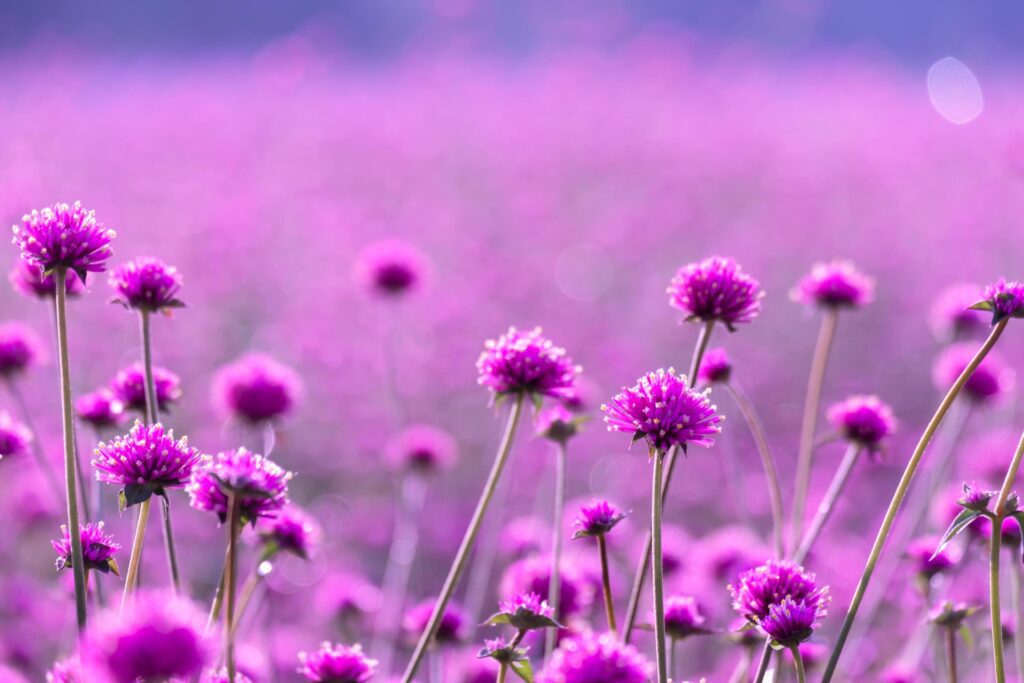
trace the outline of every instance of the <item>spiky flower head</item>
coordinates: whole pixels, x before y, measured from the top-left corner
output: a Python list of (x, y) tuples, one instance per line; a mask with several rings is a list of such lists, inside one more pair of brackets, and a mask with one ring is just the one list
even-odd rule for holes
[(874, 294), (874, 280), (860, 272), (851, 261), (836, 260), (828, 263), (818, 263), (813, 266), (811, 272), (803, 278), (791, 292), (791, 298), (797, 302), (829, 308), (859, 308), (871, 302)]
[[(434, 637), (434, 642), (443, 647), (460, 644), (465, 638), (465, 627), (467, 619), (460, 607), (452, 601), (446, 605)], [(417, 639), (425, 629), (433, 613), (436, 603), (436, 599), (427, 599), (412, 607), (406, 614), (403, 621), (404, 628), (410, 639)]]
[(43, 347), (38, 337), (31, 328), (21, 322), (7, 322), (0, 324), (0, 378), (10, 380), (22, 374), (30, 367), (39, 363), (43, 355)]
[(760, 311), (764, 294), (757, 280), (743, 272), (742, 268), (731, 258), (715, 256), (681, 267), (667, 288), (670, 304), (687, 314), (686, 321), (707, 322), (722, 322), (731, 332), (737, 324), (750, 322)]
[[(119, 576), (117, 564), (114, 558), (115, 553), (121, 549), (121, 545), (115, 542), (112, 536), (104, 533), (104, 522), (90, 523), (80, 528), (80, 537), (86, 570), (96, 570), (103, 573), (112, 573)], [(51, 545), (57, 554), (56, 565), (57, 570), (72, 567), (72, 552), (70, 535), (66, 526), (61, 525), (62, 537), (51, 541)]]
[(557, 403), (543, 409), (536, 415), (535, 426), (536, 435), (557, 443), (564, 443), (579, 433), (583, 424), (586, 420), (585, 416), (575, 414), (562, 403)]
[[(997, 351), (993, 350), (987, 354), (963, 386), (963, 391), (967, 397), (977, 404), (984, 404), (1007, 395), (1015, 387), (1015, 373)], [(933, 382), (938, 389), (944, 392), (954, 385), (956, 381), (971, 362), (978, 349), (970, 342), (951, 345), (942, 352), (935, 361), (932, 374)]]
[(987, 512), (989, 507), (990, 501), (996, 496), (998, 492), (993, 490), (984, 490), (975, 483), (964, 482), (963, 487), (963, 494), (956, 503), (962, 508), (976, 512)]
[(780, 604), (787, 597), (812, 608), (825, 607), (829, 600), (827, 587), (819, 588), (814, 574), (806, 572), (803, 567), (791, 562), (770, 560), (764, 564), (741, 573), (735, 583), (729, 585), (728, 589), (732, 597), (734, 610), (755, 626), (769, 616), (769, 606)]
[(552, 656), (550, 662), (539, 679), (540, 683), (647, 683), (654, 674), (653, 666), (633, 646), (624, 644), (612, 633), (597, 634), (588, 631), (577, 636), (563, 640)]
[(46, 683), (85, 683), (79, 661), (77, 657), (74, 656), (55, 662), (46, 675)]
[(12, 419), (9, 413), (5, 411), (0, 411), (0, 458), (18, 456), (26, 452), (33, 438), (32, 432), (23, 424)]
[(143, 502), (154, 494), (163, 495), (166, 489), (184, 486), (203, 457), (198, 449), (189, 446), (187, 437), (175, 439), (173, 430), (165, 430), (162, 424), (145, 425), (137, 419), (129, 432), (97, 446), (92, 464), (97, 470), (96, 477), (99, 481), (122, 486), (121, 501), (122, 508)]
[[(111, 389), (126, 409), (144, 413), (146, 408), (145, 379), (144, 369), (141, 363), (135, 363), (119, 371), (111, 383)], [(157, 399), (157, 407), (160, 412), (165, 412), (182, 397), (181, 381), (178, 375), (162, 367), (154, 366), (152, 370)]]
[(709, 632), (704, 626), (705, 619), (695, 598), (691, 596), (670, 596), (665, 602), (665, 622), (667, 635), (675, 641), (695, 635), (705, 634)]
[[(514, 562), (506, 568), (499, 585), (499, 595), (504, 599), (510, 599), (519, 594), (535, 593), (543, 600), (548, 601), (552, 578), (552, 561), (549, 556), (533, 555)], [(594, 584), (583, 574), (578, 565), (563, 560), (560, 566), (559, 577), (560, 585), (557, 610), (560, 619), (569, 619), (572, 615), (580, 613), (592, 603), (594, 596)]]
[[(521, 648), (509, 642), (502, 636), (492, 639), (486, 639), (483, 648), (477, 653), (477, 658), (482, 659), (489, 658), (504, 664), (510, 664), (523, 661), (527, 659), (527, 648)], [(490, 676), (487, 681), (494, 677)]]
[(579, 366), (574, 365), (564, 349), (556, 346), (543, 335), (540, 326), (525, 333), (511, 326), (508, 331), (496, 340), (487, 340), (477, 363), (479, 375), (478, 383), (488, 388), (500, 397), (511, 394), (528, 394), (537, 404), (545, 396), (559, 398), (569, 395), (581, 370)]
[(75, 403), (76, 414), (80, 420), (98, 429), (117, 427), (123, 422), (125, 407), (119, 398), (109, 389), (104, 386), (92, 392), (81, 396)]
[(563, 628), (554, 618), (554, 609), (535, 592), (520, 592), (499, 603), (499, 612), (491, 616), (485, 623), (489, 625), (509, 625), (521, 632), (545, 628)]
[(359, 281), (368, 291), (386, 296), (399, 296), (415, 290), (425, 277), (428, 267), (426, 257), (411, 244), (398, 240), (388, 240), (369, 245), (360, 255), (356, 268), (356, 276)]
[(272, 516), (278, 513), (286, 504), (288, 483), (293, 475), (262, 455), (241, 447), (206, 459), (195, 468), (186, 489), (190, 496), (192, 508), (215, 512), (222, 523), (228, 518), (228, 493), (234, 496), (239, 509), (241, 523), (255, 523), (259, 518)]
[(377, 661), (369, 658), (364, 654), (360, 645), (347, 646), (324, 641), (318, 649), (312, 653), (300, 652), (298, 672), (307, 680), (322, 683), (365, 683), (371, 680), (376, 671)]
[[(54, 297), (56, 292), (56, 284), (53, 275), (43, 276), (39, 266), (34, 263), (19, 259), (9, 275), (9, 279), (15, 291), (25, 296), (34, 298), (47, 299)], [(68, 298), (75, 298), (84, 292), (84, 286), (74, 271), (69, 271), (65, 281), (65, 290)]]
[(573, 539), (602, 536), (608, 533), (621, 521), (628, 515), (612, 503), (603, 499), (595, 499), (582, 506), (573, 524)]
[(715, 436), (721, 429), (719, 425), (724, 419), (709, 398), (710, 388), (700, 392), (690, 389), (686, 377), (675, 373), (673, 368), (648, 373), (637, 380), (636, 384), (629, 388), (625, 387), (610, 402), (601, 406), (609, 431), (631, 432), (634, 441), (644, 438), (652, 450), (663, 454), (676, 445), (684, 449), (691, 444), (706, 447), (713, 445)]
[(732, 369), (732, 365), (725, 348), (712, 348), (705, 353), (698, 372), (698, 379), (700, 383), (707, 385), (711, 384), (728, 382), (731, 377)]
[(970, 308), (978, 302), (978, 293), (981, 288), (974, 284), (959, 283), (951, 286), (943, 290), (936, 299), (932, 307), (929, 320), (932, 332), (939, 341), (945, 343), (968, 337), (972, 337), (984, 332), (987, 327), (983, 314)]
[(128, 308), (150, 313), (165, 311), (185, 306), (177, 297), (182, 285), (182, 278), (175, 267), (169, 266), (156, 258), (148, 257), (140, 257), (113, 270), (109, 276), (109, 283), (115, 292), (114, 301)]
[[(232, 683), (227, 667), (219, 669), (207, 669), (199, 679), (199, 683)], [(233, 683), (253, 683), (252, 679), (240, 672), (236, 671)]]
[(446, 469), (457, 459), (458, 448), (456, 441), (447, 431), (431, 425), (417, 424), (406, 428), (385, 445), (385, 457), (395, 469), (426, 474)]
[(1024, 317), (1024, 283), (1013, 281), (1008, 281), (1004, 278), (1000, 278), (997, 282), (986, 287), (982, 300), (970, 306), (974, 310), (988, 311), (992, 313), (992, 326), (1009, 317), (1019, 318)]
[(264, 520), (259, 529), (260, 542), (263, 548), (263, 557), (268, 558), (278, 552), (288, 552), (307, 560), (311, 551), (320, 542), (322, 530), (318, 522), (308, 513), (294, 503), (289, 503), (275, 516)]
[(22, 216), (22, 224), (13, 226), (13, 242), (20, 247), (22, 259), (37, 266), (45, 276), (60, 268), (74, 271), (84, 283), (88, 272), (102, 272), (105, 267), (105, 262), (113, 254), (110, 243), (116, 236), (115, 231), (106, 228), (96, 220), (94, 211), (84, 209), (78, 201), (71, 205), (60, 203)]
[(896, 430), (897, 422), (890, 407), (874, 395), (855, 395), (833, 405), (828, 409), (827, 416), (830, 423), (839, 431), (843, 438), (871, 452), (877, 452), (886, 438)]
[(244, 422), (255, 423), (277, 420), (288, 416), (302, 396), (302, 381), (292, 369), (267, 355), (259, 353), (249, 353), (220, 369), (213, 382), (213, 397), (215, 406), (226, 417), (236, 418)]
[(812, 603), (787, 596), (780, 602), (769, 605), (768, 613), (760, 622), (760, 628), (771, 640), (774, 647), (791, 648), (809, 639), (819, 624), (819, 620), (826, 615), (825, 603), (820, 601)]

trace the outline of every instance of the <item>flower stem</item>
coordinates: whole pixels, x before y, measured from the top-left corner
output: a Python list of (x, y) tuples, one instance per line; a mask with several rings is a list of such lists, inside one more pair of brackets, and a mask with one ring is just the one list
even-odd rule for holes
[(750, 668), (752, 661), (752, 651), (750, 647), (744, 646), (742, 649), (743, 653), (728, 680), (728, 683), (745, 683), (748, 679)]
[(955, 629), (947, 627), (942, 627), (945, 644), (945, 650), (947, 667), (950, 683), (957, 683), (958, 679), (957, 670), (956, 641), (956, 633)]
[(432, 615), (419, 640), (402, 679), (402, 683), (411, 683), (432, 641), (449, 602), (463, 574), (467, 560), (474, 547), (479, 530), (508, 459), (515, 432), (521, 416), (525, 397), (524, 393), (519, 393), (514, 399), (494, 463), (475, 510), (455, 558), (436, 602)]
[(208, 634), (211, 627), (219, 619), (221, 610), (223, 603), (225, 580), (227, 569), (227, 563), (228, 561), (227, 552), (225, 552), (225, 558), (212, 602), (204, 634)]
[(947, 393), (929, 422), (909, 460), (881, 524), (861, 577), (856, 588), (832, 653), (823, 674), (822, 683), (829, 683), (834, 675), (843, 649), (863, 598), (901, 505), (927, 447), (962, 388), (988, 353), (995, 345), (1005, 329), (1009, 319), (1005, 319), (994, 326), (989, 336)]
[[(639, 603), (643, 589), (651, 557), (651, 550), (652, 538), (648, 532), (631, 589), (624, 622), (623, 642), (628, 644), (631, 640), (639, 607)], [(698, 370), (709, 343), (715, 321), (708, 321), (701, 325), (693, 353), (687, 378), (689, 387), (693, 388), (696, 383)], [(664, 477), (663, 499), (671, 482), (677, 459), (678, 449), (673, 447), (667, 455), (668, 463)]]
[(769, 641), (766, 639), (755, 677), (755, 683), (762, 683), (768, 671), (774, 651), (771, 646)]
[(169, 499), (165, 496), (161, 496), (161, 512), (165, 550), (168, 563), (168, 569), (174, 591), (178, 595), (181, 591), (181, 584), (174, 539), (172, 525)]
[[(557, 443), (556, 458), (555, 496), (553, 520), (553, 532), (552, 561), (547, 601), (553, 610), (553, 617), (556, 621), (560, 619), (561, 559), (563, 540), (563, 513), (565, 504), (567, 445), (564, 440)], [(544, 661), (548, 662), (557, 642), (557, 629), (551, 628), (546, 630), (545, 639)]]
[[(1022, 565), (1020, 561), (1010, 561), (1011, 577), (1011, 597), (1013, 604), (1014, 624), (1024, 624), (1024, 575), (1022, 575)], [(1024, 645), (1019, 637), (1014, 642), (1014, 648), (1017, 680), (1021, 680), (1024, 675)]]
[(823, 384), (838, 321), (838, 308), (830, 307), (824, 312), (812, 361), (806, 394), (799, 445), (791, 525), (790, 547), (795, 547), (802, 535), (806, 504), (810, 482), (814, 440)]
[(677, 661), (678, 661), (677, 652), (679, 644), (679, 639), (671, 638), (668, 650), (668, 664), (669, 680), (672, 681), (679, 680), (676, 675)]
[(829, 519), (837, 501), (842, 494), (862, 449), (859, 445), (851, 443), (819, 506), (816, 516), (792, 558), (798, 564), (803, 562)]
[(1000, 596), (1000, 561), (1002, 534), (1002, 524), (1007, 515), (1006, 505), (1024, 454), (1024, 433), (1021, 438), (1005, 477), (993, 510), (992, 531), (990, 543), (990, 607), (994, 668), (997, 683), (1005, 683), (1005, 671)]
[(501, 662), (500, 665), (496, 680), (497, 683), (505, 683), (507, 676), (507, 672), (508, 664), (505, 662)]
[(798, 646), (792, 646), (790, 649), (793, 657), (797, 676), (797, 683), (806, 683), (806, 674), (803, 659)]
[(228, 520), (227, 572), (225, 578), (225, 592), (226, 598), (224, 632), (224, 638), (225, 658), (229, 683), (235, 683), (234, 631), (236, 601), (235, 588), (237, 570), (237, 540), (240, 514), (238, 496), (233, 492), (227, 492)]
[(722, 385), (736, 404), (744, 418), (753, 437), (764, 468), (769, 497), (773, 524), (773, 544), (776, 557), (781, 559), (785, 553), (783, 535), (784, 516), (781, 488), (777, 471), (764, 428), (750, 399), (736, 383), (727, 382)]
[(617, 630), (613, 599), (610, 578), (609, 562), (607, 548), (607, 543), (604, 533), (597, 536), (601, 564), (603, 595), (609, 632), (615, 634)]
[(69, 534), (71, 542), (73, 575), (75, 592), (77, 624), (80, 636), (85, 627), (87, 616), (87, 593), (85, 581), (85, 572), (81, 540), (77, 494), (77, 459), (74, 444), (73, 408), (68, 347), (68, 333), (66, 309), (66, 291), (65, 287), (67, 272), (65, 268), (57, 268), (53, 275), (56, 288), (55, 305), (57, 328), (57, 341), (60, 370), (60, 384), (62, 404), (62, 420), (65, 463), (65, 484)]
[(121, 612), (123, 613), (130, 595), (135, 589), (137, 583), (146, 528), (150, 510), (152, 497), (139, 504), (138, 518), (125, 579), (121, 605)]
[(257, 564), (243, 585), (239, 597), (232, 629), (237, 632), (241, 621), (251, 600), (254, 595), (256, 590), (264, 577), (259, 570), (260, 565), (264, 560), (261, 559)]
[(654, 597), (656, 660), (659, 683), (667, 683), (668, 679), (666, 648), (666, 631), (664, 605), (664, 586), (662, 544), (662, 493), (664, 458), (662, 452), (655, 452), (653, 456), (654, 462), (652, 485), (651, 535), (652, 541), (652, 574)]

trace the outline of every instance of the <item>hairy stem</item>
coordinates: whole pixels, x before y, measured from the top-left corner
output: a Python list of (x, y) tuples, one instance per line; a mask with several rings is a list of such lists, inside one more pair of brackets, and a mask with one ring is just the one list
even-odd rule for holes
[[(548, 595), (548, 603), (554, 611), (554, 620), (560, 619), (560, 599), (561, 579), (560, 574), (563, 539), (563, 515), (565, 503), (567, 445), (564, 440), (557, 443), (556, 462), (555, 495), (553, 522), (553, 533), (552, 562)], [(546, 629), (545, 639), (544, 661), (548, 662), (557, 641), (557, 629)]]
[(811, 525), (793, 556), (793, 561), (799, 564), (804, 561), (830, 517), (835, 505), (842, 493), (847, 483), (861, 451), (862, 447), (856, 444), (851, 444), (848, 448), (844, 457), (819, 506), (818, 511)]
[(601, 565), (603, 594), (606, 614), (609, 632), (615, 634), (617, 630), (614, 606), (613, 596), (611, 587), (609, 561), (607, 547), (607, 543), (604, 533), (597, 537)]
[(652, 546), (652, 575), (654, 598), (656, 662), (659, 683), (667, 683), (668, 679), (666, 647), (666, 632), (664, 602), (664, 586), (662, 544), (662, 493), (664, 458), (663, 453), (655, 452), (653, 458), (651, 530)]

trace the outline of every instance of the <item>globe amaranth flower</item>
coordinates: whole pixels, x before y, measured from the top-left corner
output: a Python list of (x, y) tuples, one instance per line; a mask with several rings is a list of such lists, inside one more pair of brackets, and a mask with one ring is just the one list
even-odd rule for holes
[(259, 529), (259, 536), (263, 551), (263, 557), (268, 558), (278, 552), (288, 552), (307, 560), (311, 551), (319, 542), (322, 535), (320, 524), (309, 514), (293, 503), (289, 503), (275, 516), (264, 520)]
[(911, 564), (912, 570), (916, 576), (920, 577), (927, 581), (940, 574), (947, 571), (955, 565), (955, 561), (945, 549), (935, 551), (940, 545), (940, 539), (935, 536), (925, 536), (914, 540), (908, 545), (905, 555)]
[(996, 496), (998, 492), (993, 490), (986, 490), (980, 487), (975, 483), (969, 483), (965, 482), (963, 485), (963, 494), (957, 501), (957, 505), (964, 509), (979, 512), (987, 512), (989, 507), (990, 501)]
[(997, 282), (986, 287), (982, 300), (970, 306), (974, 310), (990, 311), (992, 315), (992, 326), (1009, 317), (1019, 318), (1024, 317), (1024, 283), (1013, 281), (1009, 282), (1004, 278), (1000, 278)]
[(388, 240), (369, 245), (361, 254), (356, 266), (356, 278), (368, 291), (388, 296), (399, 296), (415, 290), (422, 282), (427, 274), (428, 264), (424, 255), (411, 244), (398, 240)]
[(359, 574), (341, 571), (329, 575), (319, 584), (315, 603), (326, 616), (344, 622), (359, 619), (378, 610), (382, 601), (381, 590)]
[(203, 457), (197, 449), (189, 446), (187, 437), (175, 439), (173, 430), (165, 430), (162, 424), (145, 425), (137, 420), (127, 434), (99, 444), (95, 450), (92, 464), (97, 470), (96, 477), (99, 481), (122, 486), (122, 508), (143, 502), (154, 494), (162, 495), (166, 489), (184, 486)]
[(980, 607), (975, 606), (971, 606), (965, 603), (955, 603), (947, 600), (942, 603), (931, 610), (928, 615), (928, 620), (936, 625), (953, 629), (959, 629), (964, 620), (980, 610)]
[(64, 268), (75, 272), (84, 283), (88, 272), (100, 272), (104, 270), (105, 262), (113, 253), (109, 243), (116, 237), (115, 231), (106, 228), (96, 220), (94, 211), (84, 209), (78, 201), (71, 205), (62, 202), (40, 210), (34, 210), (22, 217), (22, 224), (13, 226), (13, 242), (21, 249), (21, 258), (38, 266), (44, 276), (59, 268)]
[(254, 524), (260, 518), (274, 515), (282, 509), (287, 501), (287, 490), (292, 474), (262, 455), (243, 448), (221, 453), (205, 460), (195, 468), (186, 489), (190, 497), (192, 507), (216, 513), (223, 524), (228, 518), (228, 493), (236, 498), (242, 524), (250, 522)]
[(136, 683), (140, 681), (166, 681), (176, 677), (187, 680), (199, 675), (213, 654), (213, 645), (203, 634), (205, 618), (195, 605), (170, 593), (155, 591), (139, 591), (121, 615), (116, 609), (103, 614), (90, 627), (82, 647), (82, 663), (89, 683)]
[(557, 443), (565, 443), (580, 432), (586, 417), (575, 414), (563, 404), (557, 403), (542, 410), (536, 415), (535, 426), (536, 435)]
[(757, 280), (745, 273), (733, 259), (715, 256), (682, 267), (671, 281), (667, 291), (671, 305), (687, 314), (686, 321), (711, 322), (720, 322), (732, 331), (737, 324), (750, 322), (760, 311), (764, 294)]
[(324, 641), (318, 649), (311, 653), (302, 651), (299, 655), (299, 666), (297, 671), (307, 680), (322, 683), (365, 683), (371, 680), (377, 668), (377, 661), (369, 658), (364, 654), (360, 645), (347, 646)]
[(803, 278), (791, 292), (791, 298), (801, 303), (829, 308), (858, 308), (872, 302), (874, 290), (874, 280), (858, 271), (851, 261), (836, 260), (828, 263), (818, 263), (813, 266), (811, 272)]
[[(983, 404), (1004, 396), (1013, 390), (1015, 383), (1015, 374), (998, 352), (994, 350), (987, 354), (964, 385), (963, 391), (967, 397), (977, 404)], [(949, 346), (938, 356), (933, 367), (932, 377), (934, 385), (941, 391), (945, 392), (953, 385), (972, 360), (977, 350), (973, 343), (960, 343)]]
[[(104, 533), (104, 523), (102, 522), (86, 524), (80, 528), (80, 537), (84, 561), (86, 569), (119, 575), (117, 564), (114, 558), (115, 553), (121, 549), (121, 545), (115, 542), (112, 536)], [(51, 541), (51, 545), (57, 554), (56, 565), (57, 570), (72, 567), (72, 552), (70, 535), (66, 526), (61, 525), (62, 537)]]
[(714, 348), (708, 350), (704, 355), (698, 373), (698, 378), (699, 382), (705, 385), (728, 382), (731, 378), (732, 366), (725, 348)]
[[(467, 618), (458, 605), (450, 601), (445, 608), (433, 640), (439, 646), (459, 645), (466, 637), (465, 631)], [(426, 628), (435, 607), (436, 599), (427, 599), (412, 607), (406, 614), (403, 621), (403, 627), (411, 640), (418, 639), (420, 635)]]
[[(144, 413), (146, 406), (145, 381), (145, 372), (141, 363), (135, 363), (119, 371), (111, 383), (111, 388), (118, 400), (120, 400), (126, 409)], [(180, 378), (174, 373), (162, 367), (153, 366), (152, 370), (157, 400), (157, 406), (160, 412), (165, 412), (182, 397), (182, 392)]]
[(699, 392), (688, 388), (687, 378), (670, 370), (660, 369), (642, 376), (634, 386), (622, 389), (608, 404), (601, 405), (609, 431), (619, 431), (633, 434), (634, 441), (642, 438), (646, 439), (650, 448), (662, 453), (677, 445), (684, 449), (690, 444), (706, 447), (713, 445), (715, 435), (720, 432), (720, 423), (724, 420), (708, 397), (710, 390)]
[[(56, 284), (53, 275), (43, 276), (40, 268), (37, 264), (19, 259), (9, 275), (9, 279), (15, 291), (25, 296), (42, 299), (48, 299), (54, 297), (56, 292)], [(84, 292), (84, 286), (74, 271), (69, 271), (65, 281), (65, 291), (69, 299), (77, 296)]]
[(961, 283), (952, 285), (941, 292), (932, 306), (929, 322), (933, 333), (938, 340), (945, 343), (959, 339), (977, 336), (984, 333), (988, 325), (981, 313), (971, 308), (978, 300), (978, 293), (981, 289), (978, 285)]
[(530, 395), (537, 402), (545, 396), (559, 398), (568, 395), (574, 385), (581, 368), (573, 364), (563, 348), (556, 346), (543, 336), (540, 326), (524, 333), (513, 326), (496, 340), (488, 340), (477, 362), (479, 375), (478, 383), (488, 388), (499, 396), (521, 393)]
[(621, 521), (628, 515), (609, 501), (601, 499), (595, 499), (582, 506), (573, 524), (573, 538), (592, 537), (601, 536), (607, 534)]
[[(220, 669), (206, 669), (200, 677), (199, 683), (231, 683), (228, 671), (225, 667)], [(233, 683), (253, 683), (252, 679), (244, 674), (236, 671)]]
[[(513, 563), (506, 568), (499, 585), (499, 595), (504, 599), (511, 599), (520, 594), (536, 593), (542, 600), (548, 601), (551, 578), (551, 557), (534, 555)], [(593, 602), (595, 587), (580, 570), (577, 565), (563, 560), (559, 573), (560, 584), (558, 612), (560, 619), (566, 619), (581, 612)]]
[(554, 609), (535, 592), (525, 592), (515, 594), (510, 598), (499, 602), (499, 612), (491, 616), (485, 623), (489, 625), (507, 624), (521, 632), (545, 628), (563, 628), (554, 619)]
[(549, 664), (538, 679), (542, 683), (647, 683), (654, 674), (653, 666), (633, 647), (622, 643), (615, 634), (607, 633), (597, 635), (590, 631), (577, 636), (563, 640), (552, 656)]
[(46, 675), (46, 683), (85, 683), (77, 656), (69, 658), (55, 662)]
[(385, 445), (385, 457), (395, 469), (426, 474), (446, 469), (457, 459), (458, 449), (455, 439), (445, 430), (427, 424), (420, 424), (407, 427)]
[(7, 322), (0, 325), (0, 379), (10, 380), (22, 374), (30, 367), (39, 363), (43, 354), (41, 342), (33, 330), (20, 322)]
[[(481, 659), (489, 658), (501, 663), (510, 664), (527, 659), (527, 648), (521, 648), (509, 642), (502, 636), (492, 639), (486, 639), (483, 648), (478, 652), (477, 657)], [(493, 674), (490, 678), (494, 678)]]
[(691, 596), (672, 596), (665, 600), (665, 623), (667, 635), (674, 640), (678, 640), (692, 636), (709, 633), (708, 629), (704, 627), (705, 619), (696, 600)]
[(787, 595), (781, 602), (769, 605), (768, 613), (759, 623), (761, 629), (778, 647), (794, 647), (810, 638), (820, 619), (826, 615), (825, 604), (820, 601), (813, 603), (803, 600), (795, 600)]
[(76, 413), (79, 419), (97, 429), (105, 429), (119, 426), (123, 422), (125, 411), (125, 406), (109, 388), (102, 387), (92, 392), (84, 395), (76, 400), (75, 407)]
[(815, 576), (793, 562), (770, 560), (764, 564), (741, 573), (735, 583), (729, 585), (728, 589), (732, 597), (734, 610), (755, 626), (769, 616), (769, 608), (773, 605), (778, 605), (787, 597), (812, 608), (825, 608), (829, 600), (827, 588), (819, 588)]
[(302, 395), (302, 383), (298, 375), (290, 368), (267, 355), (259, 353), (249, 353), (220, 369), (213, 382), (213, 400), (216, 408), (226, 417), (239, 419), (244, 422), (257, 423), (276, 420), (286, 417), (294, 408)]
[(886, 438), (895, 431), (897, 424), (891, 408), (876, 396), (870, 395), (855, 395), (833, 405), (828, 409), (827, 416), (830, 423), (839, 431), (843, 438), (871, 452), (877, 452)]
[(18, 456), (25, 453), (33, 438), (32, 432), (23, 424), (12, 419), (9, 413), (0, 410), (0, 458)]
[(149, 257), (140, 257), (113, 270), (110, 274), (109, 283), (115, 292), (114, 302), (119, 303), (127, 308), (152, 313), (183, 307), (184, 303), (177, 298), (182, 285), (182, 279), (176, 268), (167, 265), (157, 259)]

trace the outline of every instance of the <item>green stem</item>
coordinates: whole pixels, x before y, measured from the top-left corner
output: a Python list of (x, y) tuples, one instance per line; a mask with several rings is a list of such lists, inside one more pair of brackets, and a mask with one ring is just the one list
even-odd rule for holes
[[(565, 504), (567, 445), (564, 440), (557, 443), (556, 462), (555, 495), (553, 522), (553, 533), (552, 562), (548, 595), (548, 602), (553, 611), (555, 621), (560, 620), (560, 595), (561, 581), (560, 574), (563, 539), (563, 513)], [(549, 660), (557, 641), (557, 629), (546, 629), (544, 657), (545, 663)]]
[(955, 629), (948, 627), (942, 627), (944, 637), (946, 656), (947, 669), (950, 683), (958, 683), (956, 647), (956, 633)]
[(990, 599), (990, 607), (994, 669), (996, 683), (1005, 683), (1005, 670), (1003, 644), (1003, 633), (1001, 617), (1000, 596), (1000, 565), (1002, 516), (997, 515), (992, 522), (993, 529), (990, 544), (990, 563), (989, 567)]
[[(1022, 563), (1015, 558), (1010, 564), (1011, 574), (1011, 598), (1013, 602), (1014, 624), (1024, 624), (1024, 576), (1022, 576)], [(1021, 680), (1024, 675), (1024, 643), (1020, 637), (1014, 639), (1014, 648), (1017, 680)]]
[(228, 518), (228, 543), (227, 552), (228, 556), (225, 583), (226, 604), (225, 608), (224, 635), (225, 658), (229, 683), (235, 683), (236, 668), (234, 652), (234, 631), (236, 600), (235, 587), (237, 571), (237, 540), (240, 514), (238, 496), (233, 492), (228, 492), (227, 496)]
[(830, 517), (836, 503), (843, 491), (847, 483), (862, 449), (859, 445), (851, 443), (819, 506), (818, 511), (812, 524), (808, 530), (793, 557), (793, 561), (799, 564), (805, 560), (810, 551)]
[(766, 675), (771, 662), (772, 656), (774, 652), (768, 640), (766, 639), (755, 677), (755, 683), (762, 683)]
[(236, 610), (236, 615), (233, 624), (233, 630), (237, 632), (241, 621), (249, 604), (264, 576), (259, 570), (261, 563), (267, 560), (261, 558), (258, 562), (242, 587)]
[(609, 563), (606, 538), (603, 534), (597, 536), (601, 566), (603, 594), (609, 632), (616, 634), (617, 630), (612, 591), (611, 587)]
[(752, 652), (751, 648), (747, 646), (743, 646), (741, 656), (728, 680), (728, 683), (743, 683), (747, 681), (752, 661)]
[(225, 553), (225, 558), (212, 602), (205, 629), (204, 634), (208, 634), (213, 624), (217, 622), (220, 616), (220, 612), (223, 605), (224, 587), (225, 579), (227, 571), (227, 561), (228, 563), (227, 553)]
[(929, 422), (905, 468), (904, 472), (886, 512), (844, 620), (833, 651), (823, 674), (822, 683), (829, 683), (834, 675), (843, 649), (863, 598), (903, 500), (918, 468), (925, 451), (953, 403), (967, 381), (1001, 336), (1009, 319), (1005, 319), (993, 327), (989, 336), (947, 393)]
[(654, 599), (656, 660), (659, 683), (667, 683), (668, 679), (666, 647), (666, 631), (664, 605), (664, 586), (662, 544), (662, 493), (664, 457), (661, 452), (653, 452), (653, 461), (651, 526), (652, 548), (652, 574)]
[(137, 583), (146, 528), (150, 510), (152, 497), (139, 504), (137, 524), (133, 539), (128, 568), (125, 577), (121, 606), (121, 612), (123, 613), (130, 596), (134, 591)]
[(169, 499), (165, 496), (161, 496), (161, 512), (165, 550), (167, 558), (169, 573), (174, 591), (177, 595), (181, 593), (181, 582), (176, 553), (174, 537), (173, 533)]
[(806, 683), (806, 674), (803, 660), (798, 646), (793, 646), (790, 648), (794, 661), (798, 683)]
[(505, 662), (501, 662), (499, 670), (496, 679), (497, 683), (505, 683), (507, 676), (507, 670), (508, 664)]
[(463, 574), (467, 560), (473, 549), (479, 530), (508, 459), (514, 435), (522, 413), (525, 395), (521, 392), (514, 399), (494, 463), (475, 510), (450, 570), (435, 604), (430, 620), (421, 635), (402, 679), (402, 683), (411, 683), (432, 641), (449, 602)]
[(679, 643), (679, 639), (671, 637), (668, 649), (668, 664), (669, 680), (672, 681), (678, 680), (676, 673), (678, 659), (677, 654)]

